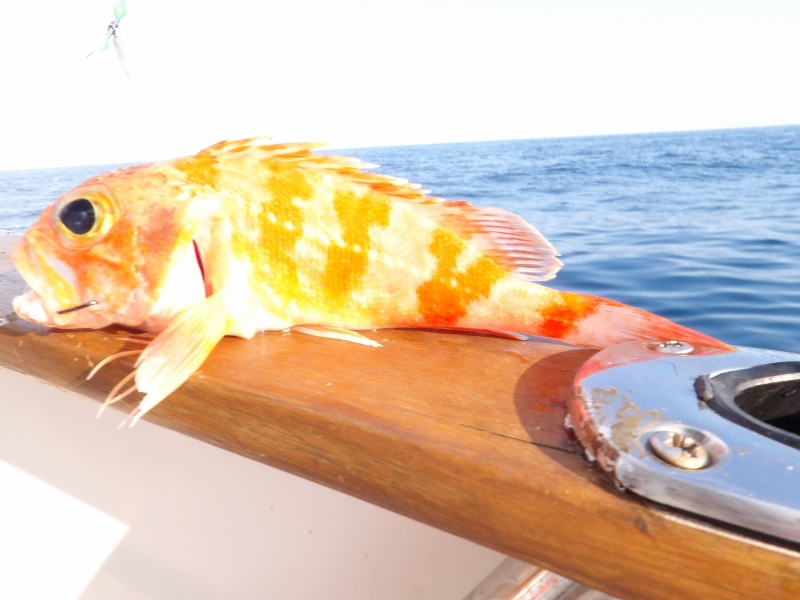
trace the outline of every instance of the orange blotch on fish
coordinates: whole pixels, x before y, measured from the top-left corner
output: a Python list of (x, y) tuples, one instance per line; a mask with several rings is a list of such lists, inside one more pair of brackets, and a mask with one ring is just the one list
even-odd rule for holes
[(322, 285), (322, 290), (333, 311), (346, 310), (351, 303), (353, 292), (360, 289), (369, 264), (369, 255), (362, 250), (370, 248), (371, 227), (386, 228), (389, 224), (391, 205), (386, 197), (357, 189), (338, 191), (333, 200), (333, 206), (341, 234), (342, 246), (333, 243), (328, 246)]
[(267, 180), (265, 193), (236, 218), (236, 229), (253, 232), (254, 236), (247, 240), (236, 235), (234, 252), (252, 264), (252, 285), (257, 288), (260, 282), (269, 281), (269, 285), (280, 295), (297, 299), (303, 297), (303, 291), (298, 275), (298, 266), (294, 256), (296, 247), (303, 235), (303, 210), (293, 201), (297, 198), (308, 199), (311, 189), (305, 177), (300, 174), (287, 173), (283, 170)]
[(470, 304), (478, 300), (488, 298), (496, 281), (507, 276), (507, 272), (503, 270), (489, 258), (481, 257), (464, 270), (458, 270), (457, 265), (458, 258), (466, 248), (465, 242), (447, 230), (439, 229), (434, 232), (430, 247), (431, 254), (437, 259), (437, 268), (432, 278), (417, 287), (418, 307), (425, 324), (434, 326), (449, 327), (454, 326), (467, 315)]
[(188, 183), (213, 188), (218, 184), (221, 174), (217, 166), (217, 161), (213, 156), (201, 154), (195, 156), (173, 161), (172, 166), (181, 172), (186, 176)]
[(276, 169), (273, 161), (264, 161), (272, 170), (271, 175), (267, 181), (267, 188), (273, 198), (283, 199), (284, 201), (296, 199), (303, 200), (312, 200), (318, 191), (310, 180), (309, 175), (295, 168), (288, 166), (280, 166)]
[(539, 331), (540, 335), (556, 339), (564, 339), (587, 317), (595, 310), (596, 305), (592, 298), (576, 294), (562, 293), (554, 298), (552, 302), (542, 307), (539, 312), (541, 323)]

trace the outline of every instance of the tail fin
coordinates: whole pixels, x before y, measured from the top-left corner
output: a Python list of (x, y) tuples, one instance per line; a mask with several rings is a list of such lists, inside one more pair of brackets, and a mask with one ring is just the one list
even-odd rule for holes
[(575, 323), (562, 339), (577, 345), (601, 348), (629, 341), (647, 340), (662, 341), (674, 340), (709, 346), (729, 350), (730, 346), (714, 338), (649, 312), (628, 305), (598, 297), (584, 297), (594, 301), (594, 308)]

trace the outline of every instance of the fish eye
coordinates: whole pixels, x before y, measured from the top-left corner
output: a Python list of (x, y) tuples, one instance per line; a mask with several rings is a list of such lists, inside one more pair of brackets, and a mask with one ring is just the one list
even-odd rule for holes
[(74, 195), (68, 195), (59, 199), (53, 209), (52, 217), (59, 239), (64, 246), (71, 249), (86, 249), (101, 241), (111, 229), (116, 222), (118, 213), (112, 195), (100, 189), (84, 190)]
[(97, 220), (97, 216), (94, 205), (91, 201), (85, 198), (79, 198), (70, 202), (63, 207), (59, 213), (58, 217), (62, 224), (71, 232), (76, 235), (85, 235), (93, 229)]

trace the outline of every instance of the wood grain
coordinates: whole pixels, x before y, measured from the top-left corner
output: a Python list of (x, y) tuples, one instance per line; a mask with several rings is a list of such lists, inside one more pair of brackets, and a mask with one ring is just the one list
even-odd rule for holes
[[(226, 337), (195, 376), (147, 416), (149, 420), (253, 459), (289, 471), (559, 573), (622, 598), (800, 598), (800, 556), (797, 549), (761, 541), (655, 507), (619, 492), (583, 460), (566, 435), (562, 422), (574, 372), (593, 352), (543, 341), (520, 342), (478, 335), (421, 331), (387, 330), (367, 333), (384, 344), (381, 350), (301, 335), (263, 334), (249, 341)], [(92, 366), (111, 353), (136, 347), (122, 339), (130, 334), (118, 327), (99, 331), (50, 331), (17, 320), (0, 329), (0, 365), (99, 400), (130, 370), (132, 360), (115, 361), (89, 383), (84, 379)], [(6, 259), (12, 236), (1, 236), (0, 308), (7, 313), (11, 298), (25, 287)], [(113, 411), (102, 418), (121, 418)]]

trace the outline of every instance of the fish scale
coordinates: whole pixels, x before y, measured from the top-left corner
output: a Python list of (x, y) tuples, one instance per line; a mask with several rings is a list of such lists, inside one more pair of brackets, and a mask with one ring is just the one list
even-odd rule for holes
[(436, 198), (408, 181), (366, 171), (358, 160), (312, 153), (318, 144), (270, 144), (254, 138), (217, 143), (193, 156), (122, 169), (94, 177), (61, 196), (26, 233), (12, 258), (32, 290), (14, 300), (16, 313), (31, 321), (59, 328), (100, 328), (116, 322), (156, 334), (137, 360), (133, 385), (108, 396), (104, 407), (137, 390), (146, 394), (130, 418), (133, 423), (193, 375), (225, 334), (249, 338), (261, 331), (286, 329), (373, 346), (380, 346), (355, 330), (397, 327), (437, 327), (516, 332), (550, 337), (597, 348), (635, 339), (676, 339), (726, 348), (726, 344), (647, 312), (606, 299), (550, 289), (536, 282), (551, 279), (562, 265), (555, 250), (541, 234), (519, 217), (506, 211)]

